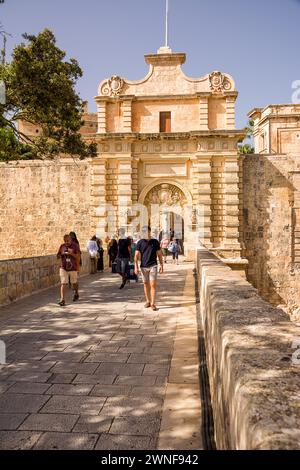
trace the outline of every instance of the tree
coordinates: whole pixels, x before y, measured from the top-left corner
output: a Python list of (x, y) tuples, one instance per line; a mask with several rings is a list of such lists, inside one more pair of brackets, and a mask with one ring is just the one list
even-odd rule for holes
[[(22, 149), (22, 144), (31, 149), (32, 158), (52, 158), (60, 154), (68, 154), (82, 158), (96, 155), (96, 144), (86, 144), (82, 139), (79, 131), (82, 124), (83, 103), (75, 89), (76, 82), (82, 75), (82, 71), (76, 59), (65, 60), (66, 53), (56, 46), (56, 40), (53, 33), (47, 29), (36, 36), (25, 34), (23, 36), (27, 43), (22, 43), (14, 49), (11, 63), (0, 65), (0, 77), (6, 85), (6, 102), (0, 106), (0, 128), (11, 131), (20, 145), (19, 149)], [(19, 130), (17, 123), (21, 120), (40, 126), (41, 132), (38, 137), (30, 138)]]
[(251, 154), (255, 153), (255, 151), (253, 147), (251, 145), (247, 144), (241, 144), (243, 145), (239, 146), (239, 152), (242, 154)]
[(246, 133), (246, 137), (243, 142), (239, 145), (239, 152), (242, 154), (251, 154), (255, 153), (255, 150), (252, 144), (253, 144), (254, 120), (249, 120), (247, 125), (245, 128)]

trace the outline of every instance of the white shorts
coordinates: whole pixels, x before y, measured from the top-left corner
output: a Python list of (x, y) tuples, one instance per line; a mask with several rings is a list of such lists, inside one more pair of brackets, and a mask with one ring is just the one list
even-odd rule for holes
[(60, 276), (61, 284), (69, 284), (69, 278), (71, 283), (72, 284), (76, 284), (78, 281), (78, 272), (76, 271), (67, 271), (62, 268), (60, 268)]
[(146, 283), (150, 281), (155, 281), (157, 280), (158, 270), (158, 266), (156, 265), (153, 266), (148, 268), (141, 268), (141, 271), (143, 283)]

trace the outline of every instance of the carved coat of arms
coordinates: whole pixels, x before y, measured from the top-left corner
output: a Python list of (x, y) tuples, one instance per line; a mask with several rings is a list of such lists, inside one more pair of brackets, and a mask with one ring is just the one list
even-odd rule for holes
[(221, 72), (215, 71), (209, 75), (209, 77), (210, 87), (213, 92), (217, 93), (221, 93), (225, 91), (227, 91), (231, 89), (231, 84), (227, 77), (223, 74)]
[(119, 95), (121, 92), (124, 85), (124, 81), (121, 77), (114, 75), (104, 83), (102, 87), (101, 92), (104, 96), (105, 95), (114, 97)]

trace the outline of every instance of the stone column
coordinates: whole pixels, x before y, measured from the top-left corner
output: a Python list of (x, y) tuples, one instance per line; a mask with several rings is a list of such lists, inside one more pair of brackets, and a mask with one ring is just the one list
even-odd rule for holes
[(199, 129), (202, 130), (208, 130), (208, 96), (199, 96), (199, 112), (200, 116), (199, 123)]
[(235, 105), (236, 97), (234, 96), (227, 96), (226, 99), (226, 128), (229, 129), (235, 129)]
[(199, 214), (203, 216), (202, 227), (203, 225), (203, 232), (201, 238), (201, 242), (208, 248), (212, 247), (211, 238), (211, 179), (211, 156), (198, 155), (192, 160), (193, 182), (193, 188), (192, 192), (193, 198), (193, 203)]
[(239, 229), (239, 155), (233, 156), (225, 156), (224, 167), (224, 175), (223, 179), (224, 189), (223, 207), (224, 221), (223, 244), (224, 248), (230, 250), (232, 256), (240, 256)]
[(106, 215), (107, 217), (106, 196), (106, 159), (98, 158), (93, 160), (92, 164), (91, 187), (91, 208), (92, 212), (91, 217), (92, 222), (91, 233), (96, 233), (100, 238), (105, 238), (107, 234), (107, 222)]
[(123, 131), (126, 132), (132, 132), (132, 97), (128, 96), (130, 97), (124, 97), (123, 100)]
[(107, 132), (106, 115), (106, 101), (97, 99), (97, 106), (98, 126), (98, 133), (105, 133)]

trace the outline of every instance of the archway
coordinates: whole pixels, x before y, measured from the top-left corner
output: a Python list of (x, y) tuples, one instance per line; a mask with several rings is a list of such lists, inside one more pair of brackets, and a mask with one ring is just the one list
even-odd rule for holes
[(184, 209), (188, 202), (186, 195), (182, 189), (172, 183), (164, 182), (155, 185), (146, 193), (142, 202), (144, 206), (146, 206), (148, 213), (148, 221), (153, 230), (153, 235), (160, 239), (162, 238), (163, 234), (167, 234), (169, 238), (175, 238), (181, 241), (182, 252), (184, 252)]

